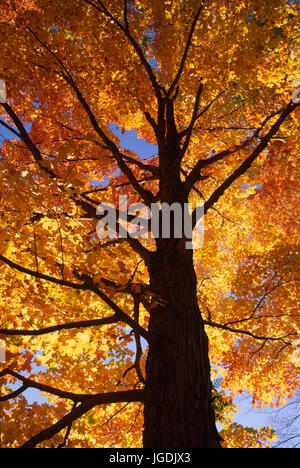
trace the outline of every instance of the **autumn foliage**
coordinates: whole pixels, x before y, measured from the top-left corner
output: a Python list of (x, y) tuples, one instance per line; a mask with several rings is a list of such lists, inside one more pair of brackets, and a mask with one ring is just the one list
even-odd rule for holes
[[(193, 320), (198, 316), (201, 341), (199, 368), (205, 369), (201, 383), (214, 411), (207, 409), (211, 437), (197, 441), (192, 433), (189, 441), (174, 441), (174, 447), (198, 447), (220, 444), (214, 435), (214, 415), (225, 447), (267, 447), (275, 436), (271, 428), (246, 429), (233, 422), (235, 394), (248, 391), (257, 407), (283, 404), (298, 388), (299, 348), (299, 102), (292, 97), (299, 74), (299, 40), (296, 2), (281, 0), (206, 1), (190, 0), (25, 0), (17, 2), (6, 0), (0, 4), (1, 79), (5, 81), (8, 99), (0, 104), (0, 130), (4, 135), (0, 153), (0, 337), (6, 345), (6, 363), (0, 363), (1, 391), (1, 447), (141, 447), (150, 443), (151, 414), (166, 421), (166, 432), (171, 411), (164, 416), (155, 388), (155, 366), (178, 391), (175, 402), (188, 385), (178, 388), (190, 375), (194, 393), (198, 378), (193, 369), (198, 337), (188, 329), (188, 311), (194, 307)], [(178, 239), (98, 238), (95, 230), (100, 217), (95, 211), (100, 202), (118, 206), (119, 195), (127, 196), (130, 203), (192, 202), (204, 209), (204, 243), (193, 252), (193, 261)], [(135, 129), (138, 137), (157, 145), (157, 153), (148, 158), (122, 147), (113, 126), (125, 131)], [(183, 420), (192, 421), (192, 409), (184, 404), (193, 397), (185, 397), (171, 422), (184, 430)], [(43, 399), (30, 405), (24, 392), (33, 387), (42, 392)], [(187, 338), (181, 344), (177, 324), (180, 316)], [(221, 378), (222, 385), (209, 388), (209, 357), (211, 382)], [(149, 410), (156, 400), (159, 415)]]

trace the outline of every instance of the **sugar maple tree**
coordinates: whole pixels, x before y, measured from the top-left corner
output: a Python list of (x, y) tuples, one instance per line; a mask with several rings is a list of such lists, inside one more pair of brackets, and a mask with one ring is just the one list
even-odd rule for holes
[[(230, 423), (232, 396), (246, 389), (257, 405), (280, 404), (297, 389), (297, 341), (299, 326), (297, 282), (299, 278), (299, 205), (297, 201), (299, 102), (292, 97), (294, 81), (297, 77), (297, 29), (296, 2), (278, 0), (245, 0), (241, 2), (184, 0), (57, 0), (5, 1), (1, 3), (1, 51), (0, 78), (6, 82), (7, 98), (1, 102), (0, 127), (11, 135), (1, 145), (0, 269), (1, 273), (1, 336), (6, 346), (6, 362), (1, 364), (1, 441), (3, 447), (99, 447), (202, 448), (262, 446), (275, 435), (267, 428), (257, 431)], [(99, 239), (95, 230), (100, 217), (95, 208), (103, 202), (118, 206), (119, 195), (127, 196), (130, 203), (188, 203), (204, 206), (205, 234), (203, 246), (194, 250), (185, 249), (186, 238), (141, 239), (136, 237)], [(122, 147), (112, 128), (112, 123), (124, 131), (136, 128), (139, 137), (157, 145), (157, 153), (149, 160)], [(27, 388), (37, 389), (49, 398), (30, 405), (23, 394)], [(223, 390), (215, 390), (210, 380), (221, 374)], [(216, 428), (216, 418), (223, 426), (222, 439)]]

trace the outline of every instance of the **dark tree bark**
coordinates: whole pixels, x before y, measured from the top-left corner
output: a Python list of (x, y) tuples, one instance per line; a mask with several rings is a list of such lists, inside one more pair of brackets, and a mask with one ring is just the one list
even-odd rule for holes
[(157, 262), (150, 274), (152, 290), (163, 298), (168, 304), (158, 304), (152, 309), (149, 327), (149, 336), (150, 342), (146, 373), (146, 388), (144, 418), (144, 448), (220, 448), (220, 438), (216, 429), (214, 412), (211, 397), (210, 366), (208, 356), (208, 342), (196, 297), (196, 276), (194, 270), (191, 250), (174, 251), (165, 249), (157, 258)]

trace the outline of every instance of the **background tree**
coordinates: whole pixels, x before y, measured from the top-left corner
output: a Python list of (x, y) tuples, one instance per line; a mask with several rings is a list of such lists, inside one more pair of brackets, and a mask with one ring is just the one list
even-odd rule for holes
[(299, 446), (300, 433), (299, 424), (299, 405), (300, 401), (299, 396), (299, 388), (298, 388), (294, 397), (290, 400), (284, 405), (274, 411), (269, 410), (265, 411), (270, 415), (269, 421), (273, 428), (276, 433), (276, 439), (272, 445), (272, 448), (298, 448)]
[[(227, 1), (87, 0), (23, 1), (18, 5), (9, 0), (2, 2), (0, 77), (7, 85), (7, 101), (2, 103), (0, 125), (13, 136), (1, 146), (1, 334), (7, 345), (7, 360), (0, 374), (2, 383), (2, 445), (9, 447), (89, 447), (216, 448), (222, 446), (215, 419), (216, 404), (210, 378), (221, 373), (229, 404), (236, 391), (249, 390), (256, 405), (279, 404), (297, 389), (297, 366), (292, 357), (298, 332), (299, 231), (297, 194), (299, 103), (292, 99), (293, 83), (297, 76), (297, 23), (295, 2), (247, 0), (229, 5)], [(205, 237), (203, 246), (195, 251), (186, 249), (184, 238), (139, 239), (135, 237), (99, 239), (96, 234), (98, 203), (118, 203), (120, 195), (126, 195), (132, 203), (194, 203), (203, 207)], [(157, 145), (157, 154), (148, 160), (122, 147), (112, 129), (112, 123), (123, 130), (136, 129), (139, 137)], [(247, 446), (253, 438), (251, 431), (226, 425), (223, 446)], [(47, 403), (29, 405), (22, 394), (29, 386), (50, 395)], [(268, 428), (257, 437), (259, 447), (274, 435)], [(194, 210), (194, 226), (200, 220)]]

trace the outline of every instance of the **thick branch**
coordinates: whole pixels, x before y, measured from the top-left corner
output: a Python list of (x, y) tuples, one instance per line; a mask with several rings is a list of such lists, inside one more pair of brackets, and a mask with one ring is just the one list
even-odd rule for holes
[[(15, 125), (19, 132), (18, 136), (23, 141), (41, 170), (48, 174), (52, 178), (56, 178), (56, 174), (50, 169), (45, 166), (44, 160), (39, 150), (33, 142), (29, 136), (24, 126), (16, 114), (7, 102), (3, 102), (5, 103), (0, 103), (10, 117), (13, 121)], [(18, 133), (14, 131), (13, 133), (17, 134)]]
[(142, 170), (146, 172), (149, 172), (153, 174), (153, 176), (158, 176), (159, 174), (159, 168), (156, 166), (149, 164), (143, 163), (142, 161), (136, 160), (124, 154), (122, 154), (122, 158), (128, 162), (129, 164), (133, 164), (137, 166)]
[(37, 434), (19, 448), (35, 448), (40, 443), (51, 438), (65, 428), (70, 426), (71, 423), (76, 420), (96, 406), (107, 404), (123, 402), (143, 402), (144, 398), (144, 390), (129, 390), (127, 391), (123, 391), (101, 394), (90, 397), (84, 400), (80, 405), (75, 407), (66, 415), (57, 422), (51, 426)]
[[(136, 346), (136, 353), (134, 367), (135, 365), (136, 372), (140, 382), (146, 384), (146, 381), (144, 377), (140, 366), (140, 362), (142, 354), (142, 347), (140, 337), (137, 333), (134, 333), (135, 340)], [(137, 323), (139, 322), (139, 311), (140, 301), (138, 296), (134, 296), (134, 318)]]
[[(102, 399), (104, 403), (113, 403), (121, 401), (129, 401), (127, 400), (123, 400), (124, 396), (129, 392), (114, 392), (108, 393), (90, 394), (80, 394), (66, 391), (44, 384), (35, 381), (27, 378), (20, 374), (8, 368), (6, 368), (0, 372), (0, 378), (9, 375), (17, 379), (23, 383), (22, 387), (11, 394), (0, 397), (0, 401), (5, 401), (5, 400), (13, 398), (17, 396), (28, 388), (34, 388), (42, 392), (48, 393), (60, 397), (60, 398), (72, 400), (74, 402), (82, 402), (88, 400), (98, 400)], [(117, 399), (121, 397), (120, 401)]]
[(197, 120), (208, 111), (214, 102), (226, 92), (224, 90), (222, 91), (206, 105), (204, 109), (198, 114), (197, 115), (195, 120)]
[[(64, 448), (67, 444), (68, 440), (72, 427), (72, 425), (73, 421), (71, 421), (68, 426), (65, 434), (64, 439), (62, 443), (58, 444), (57, 448)], [(77, 402), (75, 402), (72, 409), (75, 409), (77, 405)]]
[[(15, 398), (24, 392), (28, 387), (28, 385), (23, 384), (20, 388), (9, 394), (2, 396), (0, 396), (0, 402), (2, 402)], [(0, 376), (1, 378), (1, 374)]]
[[(9, 375), (17, 379), (23, 383), (23, 386), (20, 388), (23, 388), (22, 392), (29, 388), (34, 388), (42, 392), (45, 392), (59, 397), (65, 399), (69, 399), (73, 401), (82, 401), (89, 397), (89, 395), (82, 394), (78, 394), (61, 390), (50, 386), (45, 384), (42, 384), (27, 378), (16, 372), (7, 368), (0, 372), (0, 378)], [(21, 393), (20, 389), (15, 392), (8, 395), (0, 397), (0, 402), (17, 396), (16, 392)]]
[(95, 116), (83, 95), (75, 83), (73, 79), (70, 75), (63, 75), (64, 78), (69, 84), (73, 89), (78, 99), (86, 113), (91, 123), (93, 128), (115, 158), (120, 169), (123, 173), (128, 179), (132, 186), (136, 191), (142, 198), (145, 203), (150, 206), (151, 202), (154, 202), (153, 196), (151, 192), (145, 189), (140, 185), (135, 176), (129, 167), (125, 162), (122, 154), (119, 150), (117, 146), (104, 132), (99, 125), (97, 120)]
[[(165, 123), (164, 119), (165, 99), (164, 97), (166, 94), (164, 87), (160, 85), (151, 66), (145, 56), (141, 47), (133, 37), (130, 31), (127, 13), (128, 13), (128, 8), (127, 1), (124, 0), (124, 9), (123, 14), (125, 26), (115, 17), (112, 14), (105, 6), (102, 1), (99, 0), (97, 5), (93, 2), (89, 0), (83, 0), (88, 4), (92, 6), (107, 17), (121, 29), (133, 47), (140, 60), (142, 65), (148, 76), (156, 97), (158, 108), (157, 124), (147, 111), (145, 112), (145, 116), (153, 128), (160, 148), (162, 148), (164, 143), (164, 131)], [(169, 92), (172, 92), (171, 88)]]
[(7, 129), (12, 133), (19, 138), (22, 136), (12, 127), (4, 121), (2, 120), (0, 120), (0, 125), (4, 126)]

